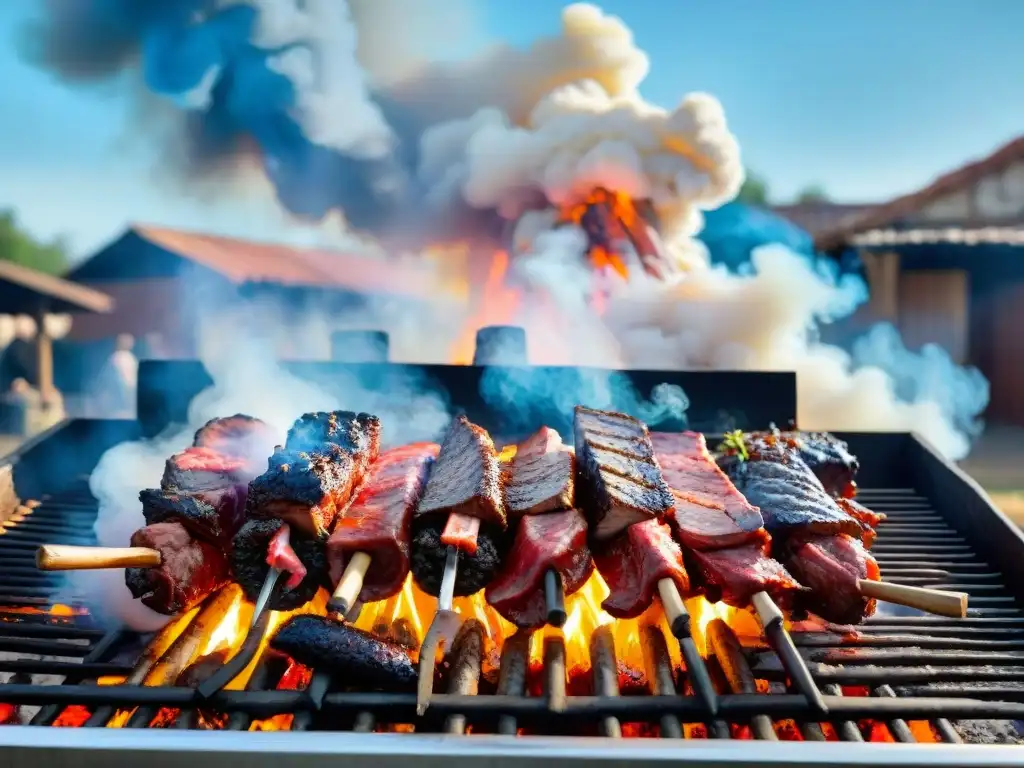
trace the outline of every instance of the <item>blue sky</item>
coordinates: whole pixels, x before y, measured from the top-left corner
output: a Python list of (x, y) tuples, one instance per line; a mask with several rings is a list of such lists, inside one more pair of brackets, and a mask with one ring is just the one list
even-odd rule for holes
[[(837, 200), (877, 201), (914, 189), (972, 157), (982, 156), (1024, 130), (1024, 0), (605, 0), (600, 7), (625, 19), (652, 60), (652, 71), (642, 89), (647, 99), (671, 107), (684, 93), (699, 89), (717, 95), (743, 148), (747, 164), (766, 177), (778, 198), (790, 197), (806, 184), (821, 183)], [(14, 205), (32, 229), (43, 235), (67, 233), (77, 253), (86, 252), (131, 220), (244, 234), (253, 212), (214, 206), (187, 190), (171, 188), (152, 173), (155, 141), (131, 116), (126, 84), (74, 90), (20, 62), (15, 45), (20, 23), (38, 0), (8, 0), (0, 4), (0, 74), (5, 88), (0, 104), (0, 206)], [(476, 0), (477, 39), (463, 41), (468, 51), (501, 38), (519, 46), (557, 29), (562, 2), (551, 0)]]

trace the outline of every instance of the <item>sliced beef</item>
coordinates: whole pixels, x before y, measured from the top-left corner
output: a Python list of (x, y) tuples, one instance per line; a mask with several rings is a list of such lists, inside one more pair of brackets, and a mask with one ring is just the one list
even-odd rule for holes
[[(255, 601), (259, 595), (271, 566), (267, 562), (272, 542), (286, 524), (281, 519), (250, 519), (240, 530), (235, 538), (231, 562), (236, 579), (249, 599)], [(284, 577), (279, 580), (275, 596), (268, 605), (271, 610), (294, 610), (305, 604), (314, 597), (319, 589), (330, 587), (323, 541), (307, 536), (291, 528), (288, 545), (306, 569), (306, 575), (298, 585), (289, 588)]]
[(305, 666), (334, 673), (338, 679), (349, 685), (365, 688), (393, 691), (411, 691), (415, 689), (417, 678), (416, 669), (406, 650), (398, 645), (378, 638), (351, 625), (320, 616), (301, 615), (290, 618), (270, 641), (271, 648), (286, 654)]
[(453, 421), (442, 443), (439, 455), (433, 467), (422, 499), (418, 507), (417, 516), (457, 513), (477, 518), (504, 529), (507, 525), (504, 497), (505, 476), (492, 440), (485, 430), (461, 416)]
[(177, 492), (161, 489), (146, 489), (139, 493), (143, 514), (147, 525), (169, 522), (181, 523), (191, 536), (224, 547), (229, 547), (234, 536), (244, 521), (247, 490), (247, 485), (232, 485), (227, 487), (193, 491), (189, 493)]
[(285, 448), (293, 452), (322, 452), (328, 444), (351, 456), (359, 466), (364, 468), (377, 459), (380, 447), (381, 424), (376, 416), (348, 411), (332, 411), (328, 412), (314, 412), (305, 414), (296, 421), (288, 432)]
[(518, 523), (514, 541), (500, 573), (486, 588), (486, 600), (506, 619), (521, 628), (535, 628), (546, 624), (546, 609), (544, 587), (545, 572), (553, 570), (560, 574), (565, 595), (571, 595), (583, 586), (592, 573), (593, 563), (587, 544), (587, 524), (582, 514), (573, 508), (562, 511), (525, 517)]
[(243, 458), (230, 456), (207, 447), (192, 447), (173, 455), (167, 459), (161, 483), (162, 488), (176, 492), (188, 492), (248, 483), (259, 470), (253, 471)]
[(736, 607), (748, 607), (754, 593), (766, 592), (780, 605), (786, 607), (792, 605), (794, 594), (802, 588), (781, 563), (767, 555), (763, 543), (749, 543), (740, 546), (710, 551), (688, 550), (686, 560), (694, 579), (700, 583), (707, 599), (713, 602), (721, 601)]
[(161, 563), (158, 567), (125, 569), (125, 581), (133, 596), (158, 613), (172, 615), (188, 610), (198, 604), (214, 591), (227, 583), (230, 578), (229, 564), (223, 551), (214, 545), (192, 538), (182, 524), (169, 522), (145, 526), (133, 533), (130, 544), (134, 547), (145, 547), (158, 550), (161, 555)]
[(632, 524), (662, 517), (673, 505), (672, 496), (653, 457), (653, 449), (647, 429), (641, 422), (623, 414), (592, 410), (579, 406), (575, 409), (574, 434), (576, 457), (576, 483), (577, 505), (587, 516), (592, 538), (598, 541), (605, 541), (614, 537)]
[(571, 449), (563, 444), (558, 432), (547, 427), (543, 427), (517, 447), (517, 451), (509, 466), (509, 480), (506, 492), (506, 504), (509, 516), (514, 517), (549, 512), (571, 508), (574, 500), (574, 458)]
[(253, 476), (260, 472), (267, 458), (274, 452), (278, 439), (277, 431), (261, 420), (242, 414), (214, 419), (208, 422), (195, 433), (193, 443), (195, 447), (207, 448), (223, 455), (241, 458), (254, 469)]
[(633, 618), (641, 614), (651, 605), (661, 579), (670, 578), (675, 582), (681, 594), (685, 596), (690, 592), (690, 580), (684, 565), (680, 546), (672, 539), (670, 527), (654, 518), (628, 527), (622, 534), (601, 546), (595, 546), (592, 551), (595, 565), (609, 589), (609, 594), (602, 604), (602, 608), (614, 618)]
[(371, 467), (366, 480), (350, 506), (336, 522), (334, 530), (327, 543), (327, 554), (332, 580), (335, 584), (344, 572), (346, 557), (356, 552), (366, 552), (372, 559), (364, 578), (359, 600), (365, 603), (386, 599), (400, 590), (409, 572), (411, 545), (411, 523), (416, 504), (422, 494), (429, 468), (439, 451), (439, 446), (431, 443), (419, 443), (384, 451)]
[(673, 495), (674, 505), (667, 518), (683, 545), (698, 550), (718, 549), (768, 540), (760, 510), (749, 503), (715, 462), (707, 448), (703, 434), (692, 432), (677, 433), (651, 433), (651, 439), (663, 476)]
[(356, 479), (356, 468), (353, 460), (348, 454), (334, 451), (313, 453), (291, 452), (285, 449), (275, 453), (270, 459), (268, 470), (250, 483), (247, 501), (247, 515), (254, 518), (279, 518), (287, 522), (293, 529), (314, 537), (326, 537), (336, 517), (350, 502)]
[[(482, 523), (476, 538), (476, 550), (471, 552), (460, 550), (455, 588), (455, 596), (468, 596), (474, 594), (487, 586), (499, 571), (508, 547), (505, 531), (497, 525)], [(437, 596), (439, 592), (447, 555), (447, 545), (440, 540), (447, 521), (443, 516), (427, 515), (413, 519), (411, 571), (416, 584), (426, 593)]]
[(826, 620), (839, 624), (856, 624), (874, 613), (876, 605), (875, 601), (862, 595), (857, 584), (858, 579), (879, 580), (880, 572), (877, 563), (859, 540), (843, 535), (810, 537), (789, 543), (782, 555), (794, 574), (810, 590), (799, 597), (799, 605)]

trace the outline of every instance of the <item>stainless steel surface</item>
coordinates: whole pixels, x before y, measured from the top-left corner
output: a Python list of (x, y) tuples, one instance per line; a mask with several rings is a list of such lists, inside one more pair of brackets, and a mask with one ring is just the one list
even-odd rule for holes
[(4, 768), (132, 768), (211, 768), (243, 764), (252, 768), (276, 768), (367, 765), (404, 767), (415, 761), (417, 768), (451, 768), (486, 765), (492, 768), (556, 765), (649, 766), (680, 762), (692, 766), (727, 766), (731, 768), (753, 768), (757, 766), (804, 766), (812, 768), (897, 765), (901, 768), (1021, 766), (1022, 762), (1020, 747), (814, 742), (796, 744), (784, 742), (688, 741), (649, 739), (550, 738), (532, 737), (414, 735), (265, 732), (210, 732), (171, 730), (51, 729), (43, 733), (33, 727), (0, 727), (0, 765)]

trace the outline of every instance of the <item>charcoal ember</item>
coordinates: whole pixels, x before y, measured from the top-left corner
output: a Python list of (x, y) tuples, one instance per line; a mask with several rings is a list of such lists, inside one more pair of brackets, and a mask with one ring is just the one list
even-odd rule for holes
[[(240, 530), (235, 538), (231, 561), (236, 579), (249, 599), (254, 601), (258, 598), (270, 568), (267, 562), (268, 548), (271, 540), (285, 524), (281, 519), (250, 519)], [(293, 530), (290, 539), (291, 548), (307, 570), (305, 578), (294, 588), (287, 588), (284, 578), (280, 579), (274, 596), (268, 606), (271, 610), (294, 610), (304, 605), (315, 596), (319, 589), (329, 587), (324, 541), (303, 535)]]
[(164, 473), (161, 480), (161, 488), (175, 492), (188, 492), (220, 488), (247, 483), (260, 471), (248, 465), (245, 459), (220, 453), (208, 447), (191, 447), (166, 459)]
[(285, 447), (289, 452), (324, 452), (327, 446), (332, 446), (352, 457), (364, 468), (377, 459), (380, 447), (381, 423), (376, 416), (348, 411), (309, 412), (300, 417), (288, 431)]
[[(469, 596), (486, 587), (499, 571), (508, 547), (504, 531), (498, 526), (482, 523), (477, 539), (477, 548), (474, 553), (460, 552), (455, 587), (455, 596)], [(412, 555), (410, 563), (411, 571), (416, 584), (428, 594), (437, 596), (439, 592), (447, 555), (447, 546), (440, 540), (446, 521), (435, 516), (414, 519), (412, 530)]]
[(149, 525), (137, 530), (131, 537), (130, 546), (155, 549), (161, 553), (161, 565), (148, 568), (129, 568), (125, 570), (125, 582), (133, 596), (158, 613), (172, 615), (185, 611), (197, 605), (215, 590), (227, 583), (230, 577), (229, 564), (222, 550), (214, 545), (191, 537), (183, 525), (169, 522)]
[(175, 682), (175, 686), (179, 687), (196, 688), (215, 674), (231, 658), (228, 650), (218, 650), (198, 658), (187, 666), (178, 676)]
[(433, 467), (417, 511), (417, 517), (446, 515), (456, 513), (476, 518), (504, 529), (507, 525), (505, 502), (505, 486), (507, 478), (501, 467), (493, 442), (487, 432), (461, 415), (452, 422), (443, 440), (439, 455)]
[(356, 480), (356, 469), (353, 459), (345, 453), (332, 452), (304, 453), (282, 449), (271, 457), (267, 471), (250, 482), (247, 501), (247, 516), (254, 518), (278, 518), (288, 522), (292, 529), (313, 537), (325, 538), (337, 515), (349, 503)]
[(349, 684), (390, 691), (410, 691), (415, 689), (417, 678), (416, 668), (405, 649), (348, 624), (319, 616), (301, 615), (290, 618), (270, 641), (273, 648), (290, 656), (299, 663), (317, 670), (327, 670), (337, 675)]
[(162, 489), (144, 489), (139, 495), (146, 524), (172, 522), (181, 523), (193, 537), (227, 547), (244, 521), (247, 490), (247, 485), (233, 485), (228, 487), (199, 490), (188, 493), (180, 493)]

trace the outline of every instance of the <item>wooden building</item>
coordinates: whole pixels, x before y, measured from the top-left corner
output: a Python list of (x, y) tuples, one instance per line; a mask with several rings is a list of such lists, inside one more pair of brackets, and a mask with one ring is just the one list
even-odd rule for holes
[(862, 324), (888, 320), (897, 326), (910, 349), (931, 342), (944, 346), (956, 362), (976, 365), (991, 382), (991, 400), (986, 416), (991, 421), (1024, 425), (1024, 137), (1017, 138), (989, 156), (946, 174), (920, 190), (875, 207), (829, 231), (816, 233), (815, 244), (822, 251), (836, 253), (853, 246), (860, 252), (870, 290), (870, 301), (859, 313)]

